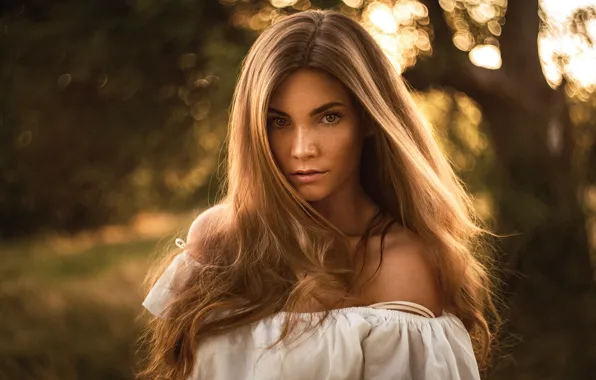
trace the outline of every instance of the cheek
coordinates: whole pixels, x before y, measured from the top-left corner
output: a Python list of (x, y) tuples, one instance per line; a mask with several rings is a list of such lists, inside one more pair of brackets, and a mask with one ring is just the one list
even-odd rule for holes
[(362, 146), (362, 139), (353, 131), (347, 131), (347, 133), (343, 133), (337, 134), (329, 140), (328, 147), (329, 154), (335, 162), (337, 164), (346, 170), (351, 170), (354, 166), (359, 165)]
[(285, 158), (283, 152), (287, 152), (288, 147), (286, 147), (287, 143), (280, 135), (276, 134), (269, 134), (268, 139), (271, 152), (278, 166), (283, 168), (286, 162), (287, 158)]

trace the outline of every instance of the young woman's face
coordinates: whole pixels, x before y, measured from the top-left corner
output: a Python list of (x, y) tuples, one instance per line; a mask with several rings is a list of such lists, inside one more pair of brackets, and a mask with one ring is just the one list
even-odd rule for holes
[(295, 72), (282, 81), (271, 97), (267, 118), (268, 137), (272, 152), (280, 169), (292, 185), (307, 202), (315, 202), (323, 200), (334, 194), (339, 190), (359, 185), (359, 169), (364, 133), (363, 128), (359, 125), (358, 114), (346, 88), (336, 79), (320, 71), (303, 69)]

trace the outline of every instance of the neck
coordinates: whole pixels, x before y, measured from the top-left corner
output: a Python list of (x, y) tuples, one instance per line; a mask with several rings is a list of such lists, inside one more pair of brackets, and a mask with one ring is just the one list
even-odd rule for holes
[(359, 236), (363, 235), (370, 220), (377, 213), (377, 207), (364, 191), (359, 182), (353, 186), (346, 186), (340, 191), (323, 200), (310, 203), (314, 208), (337, 228), (349, 237)]

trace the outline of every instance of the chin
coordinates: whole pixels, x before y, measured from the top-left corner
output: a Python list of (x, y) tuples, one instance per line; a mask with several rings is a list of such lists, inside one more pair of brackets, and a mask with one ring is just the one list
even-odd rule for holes
[(309, 202), (317, 202), (321, 201), (325, 199), (330, 195), (328, 191), (325, 191), (321, 189), (297, 189), (298, 194), (306, 201)]

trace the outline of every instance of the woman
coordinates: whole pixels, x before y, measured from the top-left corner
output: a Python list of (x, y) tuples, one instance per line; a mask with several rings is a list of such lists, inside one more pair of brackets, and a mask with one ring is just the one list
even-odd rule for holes
[(372, 37), (355, 21), (335, 11), (306, 11), (287, 17), (264, 31), (246, 56), (233, 98), (228, 146), (227, 192), (219, 204), (200, 214), (190, 228), (183, 251), (165, 260), (166, 271), (156, 271), (144, 305), (154, 316), (148, 333), (151, 357), (142, 375), (153, 379), (479, 379), (478, 361), (485, 363), (493, 335), (485, 315), (495, 315), (487, 266), (479, 261), (484, 255), (482, 237), (490, 233), (479, 225), (470, 198), (439, 149), (432, 132), (419, 115), (404, 84)]

